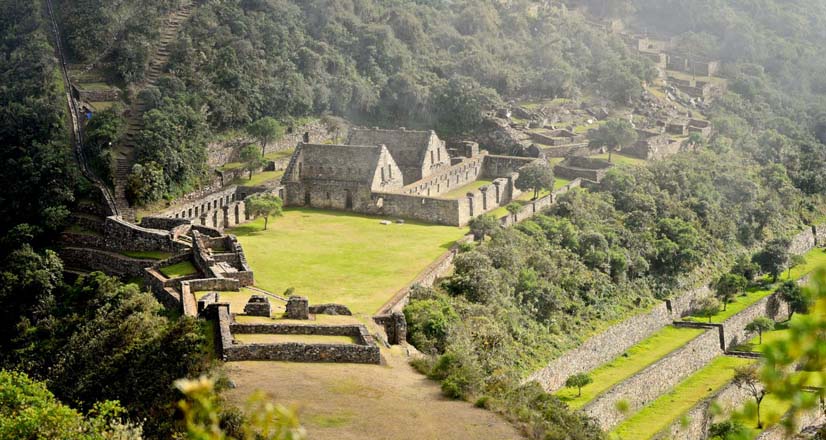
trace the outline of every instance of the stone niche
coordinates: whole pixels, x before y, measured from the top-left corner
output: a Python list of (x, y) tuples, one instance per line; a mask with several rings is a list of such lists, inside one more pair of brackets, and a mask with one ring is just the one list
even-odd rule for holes
[(309, 320), (309, 302), (307, 298), (302, 296), (290, 296), (286, 305), (286, 311), (284, 316), (286, 319), (305, 320)]
[(252, 295), (246, 304), (244, 308), (244, 313), (250, 316), (258, 316), (271, 317), (271, 305), (268, 298), (260, 295)]

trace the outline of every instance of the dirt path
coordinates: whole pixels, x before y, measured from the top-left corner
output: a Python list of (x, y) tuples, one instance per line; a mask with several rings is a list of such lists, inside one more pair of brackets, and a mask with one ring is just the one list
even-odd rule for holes
[(449, 400), (442, 396), (438, 384), (424, 377), (407, 364), (406, 358), (399, 347), (394, 347), (392, 351), (382, 350), (388, 365), (322, 364), (310, 364), (271, 362), (234, 362), (226, 364), (226, 371), (238, 387), (227, 391), (226, 396), (230, 402), (242, 407), (250, 395), (259, 389), (275, 402), (298, 407), (301, 420), (312, 439), (362, 440), (367, 439), (419, 440), (424, 439), (477, 439), (494, 440), (523, 438), (516, 429), (499, 416), (491, 412), (476, 408), (466, 402)]

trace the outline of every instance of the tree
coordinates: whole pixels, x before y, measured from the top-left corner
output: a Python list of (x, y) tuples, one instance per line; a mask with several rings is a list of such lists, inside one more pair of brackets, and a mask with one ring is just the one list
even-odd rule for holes
[(759, 344), (762, 345), (762, 337), (764, 331), (772, 331), (775, 327), (775, 321), (769, 318), (765, 317), (758, 317), (747, 325), (745, 328), (746, 331), (751, 333), (756, 332), (759, 334)]
[(269, 217), (278, 217), (282, 215), (283, 211), (283, 203), (280, 197), (267, 193), (266, 194), (262, 194), (251, 196), (244, 200), (245, 204), (245, 208), (247, 215), (256, 217), (263, 216), (264, 220), (264, 230), (267, 230)]
[(719, 313), (721, 309), (721, 305), (718, 299), (714, 297), (709, 296), (702, 299), (697, 303), (695, 310), (695, 315), (701, 317), (708, 318), (708, 322), (711, 323), (712, 317)]
[(129, 175), (127, 183), (127, 194), (132, 201), (139, 203), (147, 203), (159, 200), (164, 196), (167, 188), (164, 176), (163, 168), (157, 163), (153, 161), (143, 164), (138, 163), (133, 166), (132, 173)]
[(754, 281), (760, 269), (759, 265), (750, 259), (748, 255), (741, 255), (736, 259), (735, 264), (731, 270), (731, 273), (737, 274), (742, 276), (750, 283)]
[(306, 431), (301, 425), (295, 412), (281, 405), (274, 405), (266, 401), (261, 394), (253, 395), (246, 408), (249, 419), (245, 420), (238, 433), (227, 433), (221, 422), (226, 413), (222, 413), (221, 403), (212, 379), (202, 376), (198, 379), (179, 379), (173, 384), (185, 397), (177, 403), (183, 415), (188, 439), (207, 440), (303, 440), (307, 438)]
[(513, 216), (515, 222), (517, 214), (522, 210), (522, 205), (516, 202), (511, 202), (505, 207), (509, 214)]
[(778, 400), (789, 404), (791, 416), (783, 420), (789, 433), (796, 432), (795, 425), (797, 418), (802, 412), (818, 408), (824, 410), (822, 403), (826, 398), (826, 389), (821, 387), (813, 389), (807, 385), (811, 383), (822, 383), (826, 378), (826, 270), (821, 268), (814, 273), (811, 284), (806, 290), (806, 296), (812, 298), (811, 312), (790, 322), (785, 337), (767, 344), (763, 350), (764, 361), (761, 376), (768, 392), (772, 393)]
[(620, 151), (624, 148), (633, 144), (637, 141), (638, 137), (637, 133), (631, 123), (623, 119), (613, 119), (608, 121), (596, 130), (590, 135), (589, 145), (593, 147), (607, 147), (609, 155), (609, 163), (612, 159), (612, 153), (615, 151)]
[(529, 190), (533, 190), (533, 200), (537, 199), (540, 191), (553, 189), (555, 180), (552, 169), (546, 161), (537, 161), (523, 167), (519, 171), (519, 175), (515, 183), (515, 187), (523, 191)]
[(490, 214), (483, 214), (472, 219), (469, 224), (469, 227), (476, 240), (483, 241), (486, 237), (490, 236), (500, 228), (500, 224), (498, 220)]
[(451, 135), (458, 135), (470, 132), (477, 129), (483, 122), (483, 113), (499, 104), (500, 98), (495, 90), (481, 86), (477, 80), (468, 77), (458, 76), (449, 80), (437, 89), (432, 104), (432, 112), (435, 117), (437, 128), (440, 134)]
[(793, 255), (790, 259), (787, 276), (791, 281), (791, 271), (793, 267), (802, 265), (806, 263), (806, 259), (805, 256), (801, 255)]
[(783, 270), (787, 268), (790, 260), (789, 250), (790, 242), (786, 239), (773, 239), (766, 244), (762, 251), (755, 255), (754, 261), (760, 266), (761, 270), (772, 275), (773, 282), (776, 282), (779, 275)]
[(789, 311), (788, 319), (791, 320), (795, 312), (796, 313), (807, 313), (812, 304), (812, 298), (794, 281), (786, 281), (778, 288), (777, 292), (782, 300), (787, 303)]
[(745, 366), (735, 368), (735, 375), (732, 383), (739, 388), (749, 393), (755, 400), (757, 414), (757, 429), (763, 429), (760, 412), (760, 407), (763, 400), (769, 392), (763, 385), (760, 379), (760, 367), (757, 363)]
[(24, 373), (0, 370), (0, 438), (40, 439), (97, 440), (116, 438), (126, 440), (140, 440), (142, 432), (140, 427), (125, 423), (120, 418), (126, 413), (119, 403), (109, 401), (96, 403), (87, 417), (58, 401), (43, 383), (32, 380)]
[(240, 152), (240, 160), (244, 163), (244, 167), (249, 173), (249, 178), (251, 181), (254, 171), (262, 166), (263, 162), (263, 157), (261, 152), (254, 146), (249, 145), (242, 148)]
[(723, 310), (726, 310), (728, 304), (741, 292), (747, 287), (747, 281), (743, 276), (730, 273), (722, 275), (716, 284), (716, 288), (715, 292), (716, 296), (723, 304)]
[(278, 121), (271, 117), (264, 117), (247, 126), (246, 131), (248, 134), (258, 140), (261, 144), (261, 156), (266, 155), (266, 148), (269, 142), (275, 141), (279, 139), (283, 136), (284, 130), (282, 126)]
[(581, 389), (589, 384), (590, 384), (594, 381), (591, 376), (585, 373), (579, 373), (571, 376), (566, 379), (565, 386), (568, 388), (578, 388), (578, 397), (581, 397)]

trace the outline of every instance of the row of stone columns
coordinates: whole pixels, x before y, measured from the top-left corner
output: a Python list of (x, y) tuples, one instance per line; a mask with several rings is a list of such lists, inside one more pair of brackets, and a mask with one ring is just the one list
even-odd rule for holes
[(219, 229), (229, 228), (236, 225), (244, 223), (252, 219), (246, 214), (245, 204), (242, 200), (232, 204), (223, 206), (218, 210), (214, 210), (201, 215), (199, 221), (202, 226), (208, 226)]

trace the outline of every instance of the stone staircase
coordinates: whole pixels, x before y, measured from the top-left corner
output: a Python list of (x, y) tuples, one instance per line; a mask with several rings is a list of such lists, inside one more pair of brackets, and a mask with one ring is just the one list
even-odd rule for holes
[[(137, 94), (127, 114), (127, 128), (124, 138), (115, 153), (113, 176), (115, 202), (123, 218), (129, 220), (135, 220), (135, 210), (130, 207), (126, 194), (128, 178), (135, 160), (135, 151), (139, 133), (144, 128), (143, 115), (148, 105)], [(151, 57), (146, 71), (144, 81), (135, 87), (136, 92), (156, 84), (169, 60), (170, 52), (170, 45), (174, 42), (183, 23), (190, 17), (194, 6), (191, 0), (186, 0), (179, 9), (168, 16), (161, 32), (161, 37), (159, 43)]]

